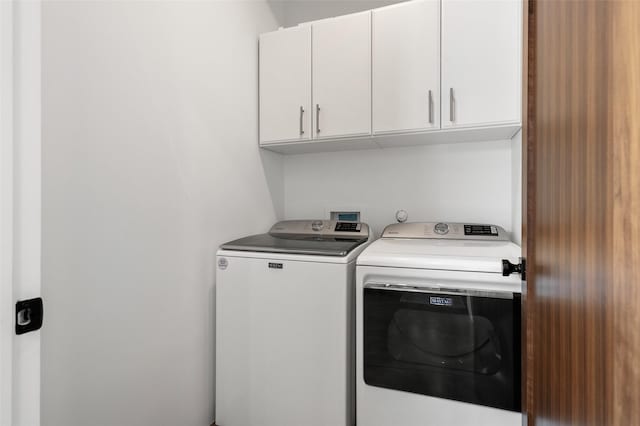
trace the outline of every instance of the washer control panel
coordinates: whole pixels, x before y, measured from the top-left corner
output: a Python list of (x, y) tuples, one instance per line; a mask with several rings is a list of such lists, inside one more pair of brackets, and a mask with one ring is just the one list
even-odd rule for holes
[(360, 232), (361, 230), (362, 224), (358, 222), (336, 222), (336, 224), (334, 230), (336, 232)]
[(429, 222), (415, 222), (413, 223), (398, 223), (387, 226), (383, 232), (382, 238), (397, 238), (418, 239), (422, 238), (439, 239), (482, 240), (501, 241), (510, 241), (508, 233), (500, 226), (488, 224), (476, 224), (454, 223), (439, 222), (435, 223)]
[(329, 220), (289, 220), (276, 223), (269, 232), (273, 236), (294, 235), (312, 235), (320, 237), (345, 238), (351, 238), (355, 237), (360, 238), (368, 238), (370, 230), (367, 224), (360, 222), (356, 222)]

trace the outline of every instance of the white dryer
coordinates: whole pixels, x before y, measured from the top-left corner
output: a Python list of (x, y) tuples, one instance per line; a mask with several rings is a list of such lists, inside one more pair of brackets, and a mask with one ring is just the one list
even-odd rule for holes
[(354, 405), (355, 261), (369, 239), (369, 227), (363, 222), (311, 221), (287, 221), (276, 223), (267, 234), (254, 235), (224, 244), (217, 254), (216, 293), (216, 424), (222, 426), (336, 426), (353, 424), (355, 413)]
[(359, 426), (439, 426), (454, 425), (521, 426), (521, 275), (511, 273), (519, 270), (520, 247), (511, 242), (503, 229), (493, 225), (446, 223), (408, 223), (387, 226), (380, 239), (369, 245), (357, 259), (356, 299), (357, 331), (356, 373), (357, 391), (357, 422)]

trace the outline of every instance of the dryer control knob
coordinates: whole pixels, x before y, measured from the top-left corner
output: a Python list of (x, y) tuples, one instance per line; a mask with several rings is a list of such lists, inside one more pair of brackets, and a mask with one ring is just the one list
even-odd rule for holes
[(324, 225), (322, 221), (313, 221), (311, 225), (313, 231), (320, 231), (323, 229)]
[(402, 223), (406, 222), (408, 218), (408, 214), (407, 211), (403, 210), (398, 210), (396, 213), (396, 218), (397, 222)]
[(434, 227), (434, 232), (437, 234), (442, 235), (446, 235), (449, 231), (449, 226), (445, 223), (437, 223)]

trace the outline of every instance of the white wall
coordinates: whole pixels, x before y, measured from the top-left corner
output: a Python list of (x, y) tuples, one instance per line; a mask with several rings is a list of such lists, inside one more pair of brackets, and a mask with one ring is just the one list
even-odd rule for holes
[(278, 27), (279, 6), (261, 1), (189, 2), (55, 1), (43, 5), (43, 291), (46, 307), (42, 351), (42, 425), (51, 426), (209, 425), (213, 420), (214, 338), (213, 316), (214, 256), (216, 247), (226, 240), (267, 229), (282, 213), (282, 174), (279, 156), (257, 150), (257, 34)]
[(326, 218), (331, 209), (359, 209), (362, 213), (362, 220), (369, 223), (378, 234), (388, 224), (395, 222), (395, 213), (399, 208), (409, 212), (409, 221), (449, 221), (490, 223), (500, 225), (510, 232), (519, 224), (513, 224), (512, 165), (512, 141), (500, 141), (448, 144), (378, 150), (370, 150), (298, 155), (284, 157), (285, 201), (285, 217), (290, 218)]

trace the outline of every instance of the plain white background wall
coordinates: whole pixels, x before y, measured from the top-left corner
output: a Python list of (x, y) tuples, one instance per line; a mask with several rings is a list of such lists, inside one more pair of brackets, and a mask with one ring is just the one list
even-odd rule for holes
[(282, 213), (282, 180), (280, 156), (257, 150), (257, 34), (277, 28), (278, 5), (261, 1), (189, 2), (56, 1), (43, 4), (43, 293), (46, 304), (46, 322), (43, 330), (42, 359), (43, 426), (209, 425), (213, 419), (214, 346), (213, 301), (215, 249), (220, 243), (253, 232), (264, 232)]
[(513, 231), (512, 216), (512, 160), (511, 141), (485, 142), (448, 144), (378, 150), (370, 150), (288, 156), (284, 158), (285, 204), (285, 217), (290, 218), (327, 218), (330, 209), (356, 209), (362, 211), (362, 220), (368, 222), (378, 234), (387, 225), (395, 222), (395, 212), (401, 208), (409, 212), (409, 221), (464, 221), (499, 224), (509, 231)]

